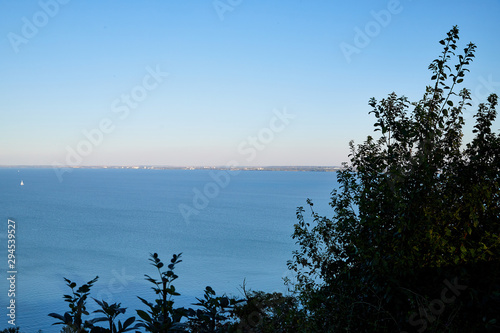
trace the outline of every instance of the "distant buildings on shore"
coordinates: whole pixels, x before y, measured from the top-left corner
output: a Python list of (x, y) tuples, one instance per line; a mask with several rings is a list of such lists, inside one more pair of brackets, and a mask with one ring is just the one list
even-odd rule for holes
[[(342, 168), (338, 166), (240, 166), (236, 167), (218, 166), (153, 166), (141, 165), (139, 166), (62, 166), (59, 168), (89, 169), (137, 169), (160, 170), (223, 170), (246, 171), (283, 171), (306, 172), (335, 172)], [(54, 168), (51, 166), (26, 166), (19, 165), (15, 166), (0, 166), (0, 168)]]

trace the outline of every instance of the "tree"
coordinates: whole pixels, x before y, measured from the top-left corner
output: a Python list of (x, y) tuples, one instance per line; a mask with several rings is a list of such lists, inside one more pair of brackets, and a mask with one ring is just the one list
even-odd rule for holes
[[(331, 203), (333, 218), (321, 216), (314, 212), (313, 203), (308, 199), (312, 221), (305, 218), (305, 208), (299, 207), (293, 236), (299, 246), (288, 266), (297, 273), (297, 287), (310, 319), (310, 331), (382, 332), (408, 330), (421, 332), (431, 328), (442, 333), (499, 329), (500, 296), (500, 136), (490, 130), (496, 115), (497, 95), (491, 94), (485, 103), (479, 105), (474, 128), (474, 139), (464, 147), (462, 140), (464, 120), (462, 114), (471, 99), (470, 91), (464, 88), (456, 93), (473, 58), (476, 46), (470, 42), (460, 55), (455, 54), (460, 32), (455, 25), (440, 42), (444, 46), (440, 57), (430, 64), (432, 86), (427, 86), (422, 99), (411, 104), (405, 96), (398, 97), (394, 92), (380, 102), (373, 98), (368, 102), (376, 119), (374, 126), (380, 137), (368, 136), (365, 142), (356, 146), (351, 142), (350, 163), (337, 173), (339, 189), (332, 192)], [(450, 62), (455, 59), (456, 63), (452, 68)]]

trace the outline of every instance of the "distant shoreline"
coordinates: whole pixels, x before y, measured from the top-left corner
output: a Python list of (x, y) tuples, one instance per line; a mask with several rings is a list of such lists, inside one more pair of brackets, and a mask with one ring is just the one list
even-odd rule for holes
[[(62, 166), (59, 168), (78, 169), (121, 169), (144, 170), (222, 170), (245, 171), (284, 171), (307, 172), (336, 172), (342, 168), (338, 166), (241, 166), (237, 167), (217, 166), (156, 166), (140, 165), (138, 166)], [(23, 169), (41, 169), (54, 168), (53, 166), (45, 165), (34, 166), (26, 165), (8, 165), (4, 166), (0, 166), (0, 168)]]

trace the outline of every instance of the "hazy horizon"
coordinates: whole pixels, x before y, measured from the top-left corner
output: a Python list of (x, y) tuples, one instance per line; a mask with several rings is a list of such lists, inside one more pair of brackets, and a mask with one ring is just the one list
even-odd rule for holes
[[(132, 164), (128, 165), (90, 165), (68, 166), (62, 166), (65, 168), (122, 168), (120, 167), (128, 168), (141, 167), (164, 168), (232, 168), (230, 167), (239, 168), (331, 168), (342, 167), (339, 165), (234, 165), (230, 166), (226, 165), (165, 165)], [(0, 168), (17, 168), (15, 167), (24, 168), (54, 168), (54, 165), (19, 165), (13, 164), (11, 165), (0, 165)]]

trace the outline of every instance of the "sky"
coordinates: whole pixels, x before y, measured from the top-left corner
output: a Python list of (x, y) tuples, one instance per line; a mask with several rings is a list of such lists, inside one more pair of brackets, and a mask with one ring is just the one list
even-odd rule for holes
[[(44, 0), (36, 1), (0, 0), (0, 165), (42, 165), (65, 166), (114, 165), (210, 166), (233, 165), (264, 166), (304, 165), (333, 166), (348, 160), (349, 140), (360, 143), (373, 132), (374, 119), (367, 101), (372, 97), (382, 99), (393, 91), (414, 101), (420, 99), (432, 76), (427, 66), (441, 53), (439, 42), (455, 24), (460, 28), (460, 51), (471, 41), (477, 45), (476, 57), (463, 84), (471, 90), (476, 105), (492, 92), (500, 94), (500, 1), (454, 1), (392, 0), (388, 1), (278, 0), (149, 0), (145, 1), (117, 0)], [(470, 138), (474, 109), (465, 111), (465, 139)], [(498, 120), (493, 129), (500, 128)]]

